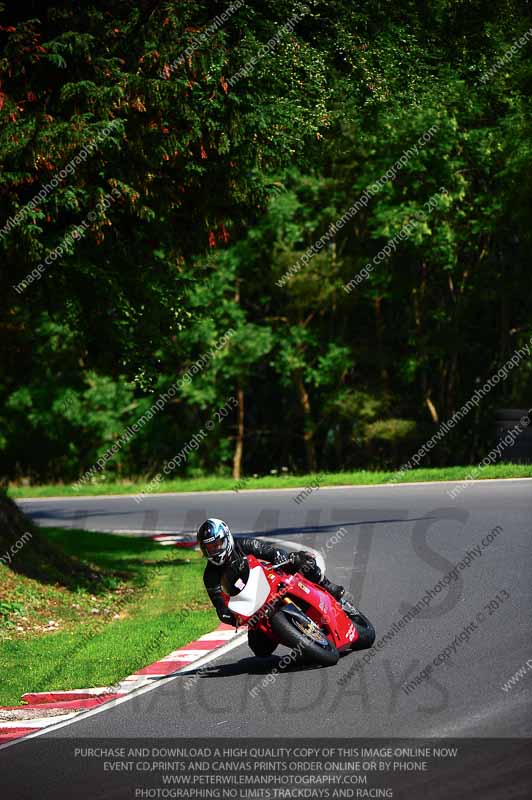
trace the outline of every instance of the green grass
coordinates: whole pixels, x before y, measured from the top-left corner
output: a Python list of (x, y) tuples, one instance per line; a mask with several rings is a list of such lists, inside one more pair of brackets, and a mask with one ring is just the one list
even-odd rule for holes
[[(117, 481), (86, 484), (78, 491), (74, 490), (70, 484), (61, 484), (37, 486), (24, 486), (10, 485), (9, 495), (14, 498), (23, 498), (55, 496), (78, 496), (116, 494), (136, 494), (145, 490), (149, 480), (144, 481)], [(203, 477), (192, 479), (179, 479), (164, 481), (159, 484), (157, 493), (174, 492), (233, 491), (238, 483), (230, 477)], [(360, 471), (329, 473), (319, 473), (319, 486), (368, 485), (388, 482), (398, 477), (398, 472), (386, 471)], [(255, 489), (272, 489), (306, 487), (316, 479), (317, 475), (269, 475), (263, 477), (243, 479), (240, 483), (240, 491)], [(428, 468), (416, 469), (400, 474), (397, 483), (426, 481), (465, 480), (474, 468), (469, 465), (443, 468)], [(532, 465), (497, 464), (488, 466), (479, 471), (476, 479), (532, 477)]]
[[(64, 582), (46, 583), (0, 565), (0, 705), (18, 705), (23, 692), (111, 685), (133, 672), (216, 627), (218, 620), (204, 590), (201, 578), (203, 569), (201, 558), (193, 551), (164, 548), (150, 541), (75, 530), (47, 529), (42, 533), (72, 556), (93, 569), (93, 585), (73, 585), (66, 575)], [(58, 628), (50, 629), (47, 623), (53, 619)]]

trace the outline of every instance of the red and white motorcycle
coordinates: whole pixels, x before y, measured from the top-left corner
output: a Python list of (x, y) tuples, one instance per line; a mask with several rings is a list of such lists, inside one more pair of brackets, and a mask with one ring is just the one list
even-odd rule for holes
[(259, 630), (274, 642), (297, 650), (305, 661), (327, 666), (336, 664), (342, 651), (361, 650), (371, 647), (375, 639), (375, 628), (360, 611), (346, 602), (336, 600), (323, 588), (307, 580), (301, 573), (289, 574), (283, 571), (284, 562), (277, 565), (262, 562), (248, 554), (244, 568), (239, 575), (223, 575), (222, 586), (228, 608), (236, 615), (240, 624)]

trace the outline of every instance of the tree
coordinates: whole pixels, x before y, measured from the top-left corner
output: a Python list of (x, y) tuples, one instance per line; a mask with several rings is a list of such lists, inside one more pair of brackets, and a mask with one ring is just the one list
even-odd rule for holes
[[(505, 53), (529, 28), (527, 5), (516, 0), (462, 4), (452, 0), (396, 5), (380, 1), (311, 3), (291, 31), (285, 26), (298, 8), (280, 0), (235, 8), (224, 25), (214, 21), (222, 3), (109, 3), (11, 10), (5, 13), (0, 103), (0, 162), (5, 167), (0, 188), (2, 266), (0, 372), (0, 452), (5, 473), (45, 479), (47, 455), (65, 476), (106, 449), (127, 424), (231, 326), (232, 340), (193, 381), (108, 468), (130, 475), (154, 472), (232, 395), (237, 408), (188, 461), (183, 470), (252, 471), (398, 464), (531, 335), (527, 285), (531, 188), (524, 178), (531, 170), (530, 40)], [(430, 456), (436, 462), (453, 463), (477, 457), (497, 403), (523, 404), (531, 385), (530, 367), (524, 364)], [(7, 221), (90, 141), (99, 139), (88, 156), (15, 225)], [(20, 293), (12, 288), (91, 213), (88, 227), (64, 243), (64, 255)], [(334, 225), (407, 151), (407, 161), (341, 226)], [(17, 462), (29, 428), (45, 447)], [(343, 288), (370, 263), (372, 269), (350, 294)], [(407, 238), (394, 239), (412, 221), (417, 223)], [(391, 240), (396, 244), (385, 259), (378, 254)], [(73, 399), (67, 413), (62, 412), (63, 397)], [(435, 127), (427, 142), (418, 139)]]

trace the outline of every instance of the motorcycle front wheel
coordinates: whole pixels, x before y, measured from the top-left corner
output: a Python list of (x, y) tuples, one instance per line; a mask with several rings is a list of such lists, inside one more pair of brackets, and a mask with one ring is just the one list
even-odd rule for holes
[(317, 625), (307, 617), (302, 614), (291, 614), (282, 609), (272, 616), (270, 624), (272, 629), (279, 638), (282, 643), (291, 648), (306, 661), (317, 663), (323, 666), (333, 666), (339, 661), (339, 653), (337, 649), (325, 636)]

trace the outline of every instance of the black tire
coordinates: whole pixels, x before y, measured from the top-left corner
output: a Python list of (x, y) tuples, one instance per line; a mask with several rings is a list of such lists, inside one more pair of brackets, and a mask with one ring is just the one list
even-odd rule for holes
[(333, 666), (339, 661), (339, 653), (337, 649), (333, 644), (329, 642), (327, 647), (321, 645), (311, 639), (296, 627), (293, 616), (286, 614), (281, 610), (271, 617), (271, 625), (272, 629), (280, 639), (282, 643), (289, 647), (297, 650), (305, 661), (309, 662), (317, 663), (323, 666)]
[(250, 629), (248, 631), (248, 645), (256, 657), (265, 658), (273, 654), (279, 643), (274, 642), (261, 631)]
[(360, 612), (355, 615), (348, 615), (357, 629), (358, 635), (357, 641), (352, 645), (352, 650), (356, 651), (368, 649), (372, 646), (375, 640), (376, 636), (375, 628), (366, 616)]

